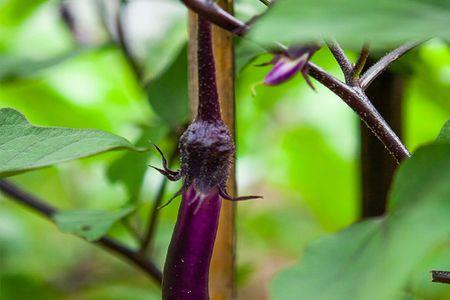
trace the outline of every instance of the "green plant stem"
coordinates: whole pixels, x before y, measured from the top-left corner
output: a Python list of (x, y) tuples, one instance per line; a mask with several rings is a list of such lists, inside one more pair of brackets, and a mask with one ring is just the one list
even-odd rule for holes
[[(107, 237), (103, 237), (93, 243), (96, 245), (107, 250), (111, 253), (133, 265), (142, 271), (158, 284), (161, 284), (162, 278), (162, 273), (154, 263), (139, 253), (112, 239)], [(48, 204), (44, 201), (22, 190), (18, 187), (6, 180), (0, 180), (0, 191), (11, 199), (29, 208), (50, 220), (53, 221), (52, 216), (57, 213), (57, 209)]]
[(353, 68), (353, 72), (352, 81), (353, 86), (358, 85), (360, 75), (366, 63), (370, 50), (369, 45), (365, 44), (362, 48), (359, 55), (358, 59)]

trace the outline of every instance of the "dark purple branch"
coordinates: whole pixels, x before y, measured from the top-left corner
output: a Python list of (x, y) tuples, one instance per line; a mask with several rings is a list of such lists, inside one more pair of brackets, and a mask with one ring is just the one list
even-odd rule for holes
[(217, 4), (210, 0), (181, 0), (186, 6), (206, 19), (222, 28), (235, 34), (240, 36), (245, 34), (249, 28), (246, 24), (236, 18), (231, 14), (223, 9)]
[(61, 1), (59, 8), (59, 12), (60, 16), (66, 27), (69, 31), (76, 45), (86, 45), (90, 44), (90, 37), (89, 32), (82, 31), (73, 12), (71, 8), (69, 3), (65, 1)]
[(43, 216), (51, 219), (54, 214), (56, 213), (56, 209), (37, 198), (31, 195), (20, 189), (16, 186), (5, 180), (0, 180), (0, 190), (6, 195), (30, 208), (39, 213)]
[[(104, 237), (93, 243), (105, 249), (137, 267), (155, 281), (161, 284), (162, 278), (161, 271), (157, 268), (153, 262), (140, 255), (140, 254), (130, 249), (116, 241), (106, 237)], [(56, 209), (35, 196), (31, 195), (5, 180), (0, 180), (0, 191), (15, 201), (22, 204), (49, 219), (52, 220), (52, 216), (57, 213)]]
[(345, 84), (322, 69), (311, 62), (309, 65), (309, 74), (340, 97), (347, 105), (353, 109), (372, 131), (385, 146), (389, 152), (393, 155), (399, 163), (410, 156), (408, 151), (390, 127), (381, 116), (360, 88), (353, 88)]
[(363, 91), (372, 83), (371, 82), (375, 79), (391, 64), (399, 58), (414, 48), (424, 42), (422, 41), (418, 42), (410, 42), (403, 45), (390, 52), (382, 58), (364, 73), (360, 80), (360, 85)]
[(432, 282), (434, 282), (450, 284), (450, 272), (448, 271), (431, 271), (432, 277)]
[(109, 39), (119, 46), (121, 51), (127, 62), (130, 66), (137, 80), (140, 81), (142, 80), (142, 69), (139, 65), (135, 57), (132, 52), (131, 46), (128, 41), (126, 37), (123, 21), (123, 17), (122, 15), (128, 2), (126, 1), (120, 1), (119, 6), (117, 9), (114, 21), (116, 36), (110, 27), (108, 23), (108, 19), (106, 3), (103, 1), (95, 1), (100, 20), (107, 34)]
[[(366, 124), (375, 134), (395, 158), (399, 162), (410, 156), (409, 152), (396, 135), (373, 106), (364, 93), (362, 89), (350, 86), (352, 84), (345, 84), (338, 80), (328, 73), (309, 61), (308, 66), (310, 75), (336, 94), (354, 110)], [(221, 27), (234, 33), (242, 36), (250, 29), (248, 25), (243, 23), (217, 5), (213, 4), (207, 0), (182, 0), (183, 3), (201, 16)], [(385, 60), (390, 63), (400, 56), (388, 54), (389, 60)], [(348, 63), (340, 61), (346, 65), (346, 69), (343, 73), (350, 73)], [(372, 74), (366, 71), (366, 74)], [(378, 73), (376, 71), (375, 78)]]
[(327, 44), (331, 52), (340, 66), (345, 78), (345, 82), (350, 85), (353, 81), (353, 72), (354, 74), (352, 63), (349, 61), (342, 48), (336, 41), (331, 42)]

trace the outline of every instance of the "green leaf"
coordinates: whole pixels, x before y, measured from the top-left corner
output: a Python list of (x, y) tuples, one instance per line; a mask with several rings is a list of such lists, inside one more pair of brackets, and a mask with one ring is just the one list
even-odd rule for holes
[(404, 293), (415, 266), (421, 262), (433, 249), (447, 241), (450, 234), (450, 155), (450, 144), (433, 144), (421, 148), (401, 166), (394, 182), (390, 196), (391, 206), (388, 214), (385, 218), (370, 220), (356, 224), (343, 231), (315, 242), (305, 252), (301, 263), (282, 272), (274, 279), (271, 292), (273, 299), (294, 299), (298, 300), (307, 299), (336, 299), (392, 300), (400, 299)]
[(160, 118), (170, 127), (175, 127), (185, 122), (188, 115), (188, 99), (187, 66), (187, 50), (185, 46), (179, 53), (176, 60), (159, 76), (151, 81), (150, 82), (147, 87), (148, 98), (152, 107)]
[[(107, 175), (111, 182), (121, 182), (125, 186), (131, 201), (133, 202), (137, 200), (142, 186), (145, 174), (148, 169), (147, 161), (154, 152), (147, 152), (143, 153), (137, 152), (127, 152), (112, 163), (108, 168)], [(148, 146), (150, 142), (157, 143), (167, 132), (167, 128), (162, 126), (153, 126), (146, 128), (144, 128), (140, 137), (135, 145), (144, 147)]]
[(437, 142), (450, 143), (450, 118), (445, 124), (436, 140)]
[(264, 49), (252, 42), (244, 39), (240, 39), (236, 45), (236, 65), (235, 67), (238, 74), (250, 63), (260, 54), (265, 52)]
[(55, 127), (39, 127), (31, 125), (24, 116), (16, 110), (9, 108), (0, 109), (0, 177), (9, 176), (22, 172), (55, 164), (61, 162), (80, 158), (118, 149), (124, 149), (138, 151), (144, 150), (135, 147), (128, 141), (124, 138), (116, 135), (98, 130)]
[(33, 0), (29, 1), (13, 0), (5, 0), (0, 2), (0, 25), (5, 26), (16, 26), (22, 22), (26, 19), (33, 13), (43, 4), (49, 1), (45, 0)]
[(0, 274), (0, 281), (1, 285), (0, 294), (2, 300), (30, 299), (39, 300), (52, 300), (61, 299), (62, 295), (57, 290), (54, 286), (43, 280), (31, 272), (29, 273), (8, 273), (3, 270)]
[(391, 47), (410, 40), (421, 39), (432, 37), (440, 37), (450, 41), (450, 2), (445, 0), (363, 0), (279, 0), (266, 15), (256, 22), (254, 27), (250, 34), (250, 38), (262, 43), (271, 44), (275, 41), (293, 43), (308, 42), (323, 38), (335, 38), (346, 46), (359, 48), (365, 42), (369, 42), (372, 48), (378, 48)]
[(95, 241), (107, 234), (113, 224), (130, 214), (135, 208), (129, 207), (115, 212), (82, 210), (70, 211), (57, 213), (53, 218), (60, 229), (64, 232), (72, 233), (80, 236), (89, 241)]
[(7, 56), (0, 57), (0, 81), (8, 81), (20, 78), (32, 76), (39, 72), (40, 72), (83, 54), (108, 48), (111, 44), (105, 44), (94, 47), (88, 47), (84, 46), (76, 48), (70, 51), (46, 59), (38, 60), (33, 60), (26, 58), (22, 58)]
[(187, 24), (184, 19), (178, 21), (170, 28), (161, 41), (151, 44), (147, 52), (145, 64), (145, 77), (144, 81), (147, 82), (157, 77), (165, 71), (172, 65), (187, 42)]

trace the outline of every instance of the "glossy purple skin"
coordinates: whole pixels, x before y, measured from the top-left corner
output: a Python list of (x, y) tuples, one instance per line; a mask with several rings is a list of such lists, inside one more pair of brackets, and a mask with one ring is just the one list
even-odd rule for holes
[(209, 270), (218, 224), (219, 215), (221, 206), (221, 199), (218, 193), (217, 189), (206, 196), (200, 204), (199, 195), (192, 185), (183, 193), (177, 221), (169, 247), (164, 269), (164, 275), (162, 287), (163, 295), (163, 299), (168, 300), (209, 300), (208, 284)]

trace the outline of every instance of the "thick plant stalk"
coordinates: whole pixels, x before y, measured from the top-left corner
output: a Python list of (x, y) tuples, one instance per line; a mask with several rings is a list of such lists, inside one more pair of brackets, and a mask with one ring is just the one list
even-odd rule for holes
[[(236, 239), (235, 230), (235, 219), (236, 203), (231, 201), (222, 201), (222, 206), (220, 215), (218, 232), (216, 238), (211, 266), (210, 277), (210, 296), (212, 300), (232, 299), (235, 292), (234, 285), (235, 263), (235, 243)], [(216, 70), (216, 79), (218, 90), (219, 100), (223, 119), (234, 139), (235, 127), (234, 76), (234, 56), (233, 35), (217, 26), (213, 26), (213, 47)], [(191, 109), (195, 116), (198, 98), (197, 42), (197, 14), (189, 10), (189, 86)], [(232, 166), (227, 183), (227, 190), (230, 195), (236, 196), (234, 162)], [(232, 1), (221, 0), (216, 2), (230, 12), (232, 8)]]
[(182, 200), (177, 221), (168, 251), (163, 274), (163, 299), (171, 299), (196, 300), (209, 299), (209, 271), (213, 248), (218, 226), (222, 198), (233, 200), (248, 199), (252, 197), (234, 198), (229, 196), (226, 190), (226, 186), (230, 171), (232, 158), (234, 154), (234, 144), (228, 129), (221, 118), (221, 114), (216, 83), (215, 63), (212, 50), (211, 23), (199, 17), (197, 24), (198, 28), (196, 48), (197, 81), (198, 87), (197, 93), (198, 101), (196, 118), (187, 129), (180, 139), (181, 172), (177, 172), (167, 169), (165, 160), (163, 160), (164, 170), (157, 169), (171, 180), (183, 179)]
[[(361, 162), (360, 166), (361, 170), (362, 203), (361, 208), (361, 218), (367, 218), (383, 215), (386, 211), (387, 205), (388, 194), (397, 165), (397, 164), (366, 125), (361, 122)], [(402, 76), (387, 70), (366, 90), (367, 94), (376, 108), (397, 134), (401, 137), (402, 133), (402, 111), (404, 87)]]
[[(222, 206), (219, 221), (219, 225), (211, 264), (210, 277), (210, 296), (212, 300), (218, 300), (233, 299), (235, 295), (235, 253), (236, 243), (235, 220), (237, 206), (235, 201), (222, 201)], [(235, 81), (234, 51), (233, 35), (225, 30), (213, 25), (213, 47), (216, 64), (216, 77), (218, 88), (218, 92), (222, 115), (222, 119), (229, 129), (231, 137), (235, 140), (235, 90), (234, 85)], [(231, 164), (231, 168), (227, 183), (227, 193), (235, 198), (237, 195), (235, 172), (235, 157), (233, 156)], [(221, 0), (216, 3), (229, 12), (233, 11), (233, 0)]]

